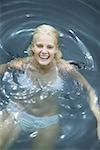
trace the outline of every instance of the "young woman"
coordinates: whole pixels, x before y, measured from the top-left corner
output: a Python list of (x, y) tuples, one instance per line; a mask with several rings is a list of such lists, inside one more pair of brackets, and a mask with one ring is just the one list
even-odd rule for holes
[[(58, 33), (56, 29), (52, 26), (43, 24), (37, 27), (33, 35), (31, 44), (28, 49), (28, 57), (24, 58), (19, 58), (11, 61), (6, 64), (0, 64), (0, 73), (4, 73), (8, 69), (13, 69), (20, 70), (24, 71), (24, 76), (19, 77), (18, 81), (24, 89), (26, 88), (24, 83), (28, 81), (27, 87), (29, 92), (27, 95), (22, 95), (21, 91), (17, 94), (12, 96), (10, 101), (6, 108), (2, 112), (0, 123), (0, 149), (4, 149), (7, 148), (17, 139), (21, 132), (27, 132), (32, 133), (37, 130), (37, 136), (33, 140), (32, 149), (39, 150), (50, 150), (54, 149), (55, 141), (59, 132), (59, 117), (58, 112), (59, 114), (56, 98), (57, 92), (63, 89), (63, 81), (61, 77), (61, 72), (66, 72), (69, 74), (83, 86), (87, 93), (88, 97), (88, 102), (92, 111), (96, 117), (98, 122), (97, 127), (97, 132), (99, 140), (100, 138), (100, 134), (99, 127), (100, 125), (99, 108), (97, 104), (97, 97), (94, 90), (87, 81), (68, 61), (64, 60), (58, 46)], [(22, 83), (22, 78), (24, 80)], [(32, 91), (30, 90), (32, 87)], [(37, 93), (37, 89), (39, 89), (38, 91)]]

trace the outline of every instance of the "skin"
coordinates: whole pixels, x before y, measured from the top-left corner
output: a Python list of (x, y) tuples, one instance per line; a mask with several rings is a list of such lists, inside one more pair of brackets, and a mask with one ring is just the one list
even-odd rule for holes
[[(45, 34), (39, 34), (38, 40), (37, 38), (35, 41), (34, 46), (32, 50), (34, 52), (34, 56), (32, 57), (25, 58), (21, 58), (14, 60), (13, 60), (7, 64), (7, 65), (5, 64), (0, 66), (0, 69), (3, 74), (7, 68), (7, 66), (8, 64), (8, 68), (22, 69), (22, 67), (24, 64), (26, 68), (27, 64), (27, 62), (33, 70), (27, 69), (27, 75), (30, 77), (34, 84), (38, 86), (44, 86), (48, 84), (48, 82), (54, 83), (53, 82), (56, 80), (57, 76), (56, 66), (55, 63), (54, 56), (57, 51), (57, 48), (55, 42), (55, 38), (52, 37), (44, 33)], [(50, 150), (54, 149), (54, 144), (55, 140), (57, 137), (59, 129), (59, 126), (57, 122), (56, 124), (55, 124), (43, 129), (39, 129), (38, 132), (38, 136), (33, 140), (32, 149), (37, 150), (43, 149)], [(0, 129), (0, 137), (4, 137), (0, 140), (0, 144), (2, 149), (4, 148), (5, 150), (5, 146), (3, 145), (7, 145), (9, 147), (16, 139), (21, 130), (19, 125), (14, 123), (13, 117), (10, 114), (6, 114), (7, 116), (5, 119), (3, 114), (2, 116), (3, 120), (1, 118), (1, 123), (2, 125)], [(57, 114), (58, 112), (57, 103), (56, 105), (55, 101), (48, 98), (47, 100), (36, 107), (30, 108), (31, 109), (27, 112), (35, 116), (49, 116)], [(24, 108), (24, 104), (23, 103), (18, 101), (14, 101), (16, 104), (22, 108)], [(39, 81), (36, 83), (34, 83), (37, 79)], [(8, 131), (8, 129), (9, 125), (10, 127)], [(13, 137), (12, 139), (8, 137)], [(4, 67), (5, 65), (5, 69)], [(7, 121), (7, 125), (6, 123)], [(9, 138), (9, 142), (8, 140)]]
[[(32, 52), (35, 54), (32, 56), (30, 56), (26, 58), (19, 58), (10, 62), (9, 63), (0, 65), (0, 73), (4, 73), (8, 68), (22, 69), (27, 67), (27, 65), (30, 66), (26, 71), (28, 76), (33, 82), (36, 86), (42, 86), (40, 87), (47, 85), (49, 82), (54, 83), (54, 82), (57, 78), (57, 72), (56, 68), (57, 68), (59, 73), (63, 71), (66, 71), (83, 86), (87, 93), (88, 97), (88, 102), (91, 110), (94, 114), (97, 119), (98, 122), (97, 131), (98, 138), (100, 139), (99, 127), (100, 121), (99, 113), (100, 115), (99, 109), (97, 103), (97, 97), (94, 90), (83, 76), (78, 72), (76, 70), (69, 62), (63, 59), (55, 60), (55, 54), (59, 52), (58, 51), (57, 40), (54, 34), (49, 34), (45, 32), (43, 34), (43, 32), (38, 34), (34, 40), (34, 43), (32, 47)], [(12, 115), (5, 111), (4, 111), (2, 115), (2, 117), (0, 121), (1, 126), (0, 127), (0, 137), (0, 149), (5, 149), (4, 145), (10, 146), (18, 136), (21, 131), (19, 124), (15, 124)], [(50, 126), (46, 128), (38, 130), (38, 136), (34, 139), (33, 140), (32, 149), (39, 150), (45, 149), (48, 150), (53, 150), (55, 145), (54, 142), (56, 139), (59, 133), (59, 123)], [(58, 113), (58, 109), (57, 104), (56, 105), (54, 98), (52, 101), (49, 97), (47, 100), (37, 107), (36, 108), (34, 107), (30, 108), (30, 111), (32, 115), (39, 116), (49, 116), (54, 115)], [(21, 107), (24, 108), (24, 104), (19, 102), (15, 101), (16, 104)]]
[(43, 66), (44, 67), (48, 69), (49, 69), (49, 66), (47, 65), (51, 64), (52, 60), (53, 61), (55, 53), (57, 53), (57, 47), (55, 43), (55, 39), (51, 36), (45, 33), (43, 34), (40, 33), (35, 41), (34, 46), (32, 50), (34, 53), (35, 63), (37, 63), (41, 68), (41, 70)]

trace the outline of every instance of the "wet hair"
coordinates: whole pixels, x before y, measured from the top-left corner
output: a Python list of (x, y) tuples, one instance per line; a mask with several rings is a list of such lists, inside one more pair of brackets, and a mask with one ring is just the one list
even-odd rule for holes
[(34, 54), (33, 50), (32, 52), (32, 47), (34, 46), (34, 42), (37, 37), (38, 34), (41, 33), (47, 33), (49, 35), (54, 35), (55, 38), (58, 51), (55, 55), (55, 57), (54, 57), (56, 61), (58, 61), (62, 58), (62, 54), (59, 48), (58, 47), (58, 32), (55, 28), (50, 25), (43, 24), (39, 26), (35, 29), (35, 30), (33, 34), (32, 41), (29, 47), (28, 48), (28, 54), (29, 56), (33, 56)]

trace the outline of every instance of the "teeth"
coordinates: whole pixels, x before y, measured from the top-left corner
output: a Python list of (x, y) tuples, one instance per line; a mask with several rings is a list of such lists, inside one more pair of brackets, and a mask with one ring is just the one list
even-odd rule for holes
[(40, 58), (44, 59), (48, 59), (50, 57), (48, 56), (44, 56), (40, 55)]
[(48, 57), (39, 57), (43, 59), (48, 59)]

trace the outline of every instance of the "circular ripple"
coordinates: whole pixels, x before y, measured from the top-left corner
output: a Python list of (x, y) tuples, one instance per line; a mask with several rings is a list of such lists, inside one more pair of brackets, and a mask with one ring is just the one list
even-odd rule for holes
[[(27, 56), (27, 48), (31, 41), (32, 35), (36, 26), (44, 23), (52, 25), (58, 29), (59, 33), (59, 46), (62, 51), (64, 58), (70, 60), (74, 60), (85, 63), (86, 69), (82, 71), (99, 94), (100, 85), (98, 82), (100, 75), (100, 65), (99, 61), (100, 51), (100, 29), (99, 31), (100, 25), (100, 20), (99, 22), (100, 14), (100, 1), (74, 0), (61, 0), (57, 1), (49, 0), (8, 0), (1, 0), (0, 9), (1, 10), (0, 17), (0, 63), (4, 63), (8, 61), (13, 58), (18, 57)], [(66, 115), (61, 118), (62, 122), (61, 128), (61, 134), (58, 140), (58, 147), (66, 149), (84, 149), (88, 148), (89, 149), (93, 148), (95, 150), (100, 148), (100, 143), (97, 141), (95, 133), (96, 131), (96, 126), (95, 119), (89, 111), (86, 118), (80, 117), (74, 115), (66, 116)], [(87, 114), (87, 110), (84, 109), (84, 114), (85, 110)], [(84, 106), (88, 107), (87, 105)]]

